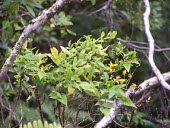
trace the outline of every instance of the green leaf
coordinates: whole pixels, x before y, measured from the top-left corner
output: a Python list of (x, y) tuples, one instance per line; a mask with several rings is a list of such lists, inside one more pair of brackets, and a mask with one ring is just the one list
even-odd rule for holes
[(105, 32), (102, 32), (100, 37), (102, 40), (105, 35)]
[(67, 106), (67, 96), (65, 94), (61, 94), (61, 98), (58, 98), (58, 102), (59, 101), (65, 105)]
[(95, 105), (98, 106), (96, 105), (102, 106), (102, 104), (99, 100)]
[(139, 61), (136, 59), (137, 60), (132, 60), (132, 63), (134, 63), (138, 65), (140, 65)]
[(126, 85), (124, 84), (120, 85), (116, 85), (112, 88), (109, 89), (109, 99), (113, 97), (115, 95), (116, 95), (120, 94), (125, 96), (126, 98), (126, 96), (121, 88), (122, 88)]
[(8, 28), (3, 31), (3, 33), (5, 37), (6, 40), (8, 40), (12, 38), (13, 36), (14, 30), (13, 32), (13, 28), (10, 24), (10, 26), (8, 26)]
[(123, 65), (124, 67), (127, 71), (128, 72), (129, 72), (132, 65), (133, 64), (128, 63), (124, 63)]
[(18, 13), (19, 9), (19, 5), (18, 2), (13, 2), (9, 4), (7, 8), (7, 10), (9, 14), (9, 15), (13, 15)]
[(55, 47), (51, 47), (50, 50), (52, 54), (51, 56), (51, 54), (47, 54), (57, 66), (58, 65), (60, 64), (62, 57), (64, 60), (64, 55), (62, 55), (66, 53), (59, 52), (61, 53), (59, 54), (58, 55), (58, 51)]
[(65, 30), (70, 34), (76, 36), (76, 33), (72, 31), (69, 29)]
[[(37, 2), (31, 1), (33, 2), (28, 2), (32, 4), (29, 5), (42, 9), (43, 8), (42, 5)], [(28, 3), (27, 2), (27, 4), (28, 4)]]
[(109, 116), (110, 110), (110, 109), (102, 107), (100, 107), (100, 111), (107, 117)]
[(56, 57), (58, 56), (58, 51), (55, 47), (51, 47), (50, 50), (53, 56)]
[(103, 68), (105, 68), (104, 64), (100, 61), (97, 61), (97, 64)]
[(8, 21), (3, 21), (2, 24), (3, 27), (1, 28), (5, 29), (9, 27), (10, 26), (10, 22)]
[(96, 4), (96, 0), (90, 0), (91, 4), (94, 5)]
[(113, 104), (109, 103), (104, 103), (102, 106), (106, 108), (112, 108), (113, 106)]
[(9, 89), (6, 93), (7, 96), (16, 95), (18, 91), (19, 90), (15, 90)]
[(46, 73), (41, 71), (40, 69), (38, 72), (38, 76), (40, 80), (47, 75), (46, 74)]
[(65, 12), (61, 11), (59, 14), (59, 18), (57, 20), (57, 24), (61, 26), (70, 26), (74, 24), (69, 20), (71, 20), (71, 16), (67, 16), (66, 17)]
[(132, 102), (130, 98), (126, 96), (127, 97), (125, 97), (121, 95), (118, 96), (120, 97), (118, 97), (120, 101), (123, 105), (131, 107), (135, 107), (136, 108), (135, 104)]
[(22, 49), (26, 49), (28, 44), (28, 41), (26, 40), (22, 47)]
[(116, 95), (117, 92), (116, 91), (114, 88), (110, 88), (112, 89), (109, 89), (109, 99)]
[(104, 72), (103, 75), (103, 79), (107, 82), (109, 80), (109, 76), (107, 72)]
[(100, 93), (99, 92), (94, 86), (92, 83), (90, 84), (87, 82), (83, 82), (79, 83), (79, 86), (89, 95), (93, 96), (100, 97)]
[(112, 31), (114, 32), (109, 32), (108, 34), (109, 38), (114, 39), (116, 37), (117, 33), (117, 31)]
[(49, 95), (50, 98), (52, 99), (56, 99), (60, 96), (57, 95), (59, 95), (57, 91), (53, 90), (52, 91)]
[(26, 6), (27, 10), (30, 12), (33, 17), (35, 17), (35, 13), (31, 7), (27, 5)]
[(61, 94), (55, 90), (52, 90), (52, 91), (49, 96), (51, 99), (56, 99), (65, 105), (67, 105), (67, 96), (65, 94)]
[(62, 46), (60, 46), (61, 49), (64, 53), (69, 54), (69, 51), (67, 50), (68, 49)]

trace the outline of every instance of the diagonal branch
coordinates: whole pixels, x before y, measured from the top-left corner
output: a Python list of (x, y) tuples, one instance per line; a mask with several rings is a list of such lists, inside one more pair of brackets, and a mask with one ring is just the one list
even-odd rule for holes
[(0, 71), (0, 80), (2, 80), (2, 79), (6, 74), (9, 69), (12, 65), (16, 57), (19, 53), (21, 50), (23, 44), (32, 32), (40, 26), (42, 26), (47, 20), (48, 19), (50, 18), (59, 11), (59, 9), (65, 5), (65, 4), (70, 2), (73, 1), (77, 1), (75, 0), (57, 0), (56, 3), (51, 6), (48, 10), (44, 10), (43, 13), (36, 18), (34, 19), (26, 26), (19, 39), (16, 43), (16, 44), (13, 49), (13, 50), (10, 54), (8, 58)]
[(154, 53), (154, 40), (150, 31), (149, 17), (150, 13), (150, 5), (148, 0), (144, 0), (144, 5), (145, 3), (146, 9), (144, 15), (144, 21), (145, 33), (147, 37), (149, 44), (149, 52), (148, 59), (150, 64), (153, 71), (157, 77), (162, 86), (168, 90), (170, 90), (170, 86), (164, 79), (161, 73), (155, 64), (153, 57)]

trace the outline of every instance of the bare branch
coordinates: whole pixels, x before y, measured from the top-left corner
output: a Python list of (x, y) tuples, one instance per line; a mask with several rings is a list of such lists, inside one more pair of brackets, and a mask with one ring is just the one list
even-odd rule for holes
[(51, 6), (48, 10), (44, 10), (42, 14), (36, 18), (34, 19), (26, 26), (19, 39), (16, 43), (16, 44), (13, 49), (13, 50), (6, 61), (2, 68), (0, 72), (0, 80), (2, 80), (2, 79), (6, 74), (9, 69), (12, 65), (17, 55), (21, 50), (23, 44), (32, 32), (40, 26), (44, 24), (47, 20), (48, 19), (50, 18), (59, 11), (59, 9), (67, 3), (72, 2), (70, 1), (75, 1), (73, 0), (57, 0), (56, 3)]
[(170, 90), (170, 86), (164, 79), (161, 73), (158, 68), (157, 68), (153, 59), (154, 51), (154, 40), (150, 31), (149, 17), (150, 13), (150, 5), (148, 0), (144, 0), (144, 1), (146, 8), (144, 15), (144, 21), (145, 33), (148, 39), (149, 45), (149, 52), (148, 59), (150, 64), (153, 71), (157, 77), (162, 86), (167, 89)]

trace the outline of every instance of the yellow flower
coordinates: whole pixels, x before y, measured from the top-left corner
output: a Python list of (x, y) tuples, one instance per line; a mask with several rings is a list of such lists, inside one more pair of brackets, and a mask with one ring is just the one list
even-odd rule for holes
[(125, 70), (123, 70), (122, 74), (125, 75), (126, 75), (127, 71)]
[(44, 72), (44, 66), (42, 64), (41, 69), (41, 71)]
[(132, 78), (132, 74), (130, 72), (128, 75), (128, 78)]
[(110, 61), (109, 68), (110, 72), (112, 72), (114, 68), (115, 67), (119, 64), (114, 64), (111, 62)]
[(119, 41), (118, 44), (119, 45), (123, 44)]
[(116, 76), (116, 80), (119, 80), (121, 77), (120, 76)]
[(149, 103), (151, 99), (151, 97), (150, 95), (146, 101), (146, 103)]
[(36, 62), (36, 65), (39, 66), (44, 62), (42, 60), (38, 60), (40, 61)]
[(131, 84), (135, 87), (138, 86), (134, 83)]
[(126, 80), (125, 79), (121, 79), (120, 81), (122, 84), (125, 83)]

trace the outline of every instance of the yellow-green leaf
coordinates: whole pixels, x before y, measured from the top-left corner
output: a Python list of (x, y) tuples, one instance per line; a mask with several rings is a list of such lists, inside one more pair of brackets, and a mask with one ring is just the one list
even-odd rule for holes
[(75, 91), (75, 88), (71, 87), (68, 87), (68, 95), (72, 95)]
[(65, 47), (61, 46), (60, 46), (63, 52), (67, 54), (69, 54), (69, 52)]
[(26, 40), (22, 47), (22, 49), (26, 49), (28, 44), (28, 41)]
[(51, 47), (50, 50), (53, 56), (56, 57), (58, 56), (58, 51), (55, 47)]
[(102, 32), (100, 37), (101, 37), (102, 40), (105, 35), (105, 32)]
[(110, 110), (110, 109), (102, 107), (100, 107), (100, 111), (107, 117), (109, 116)]

